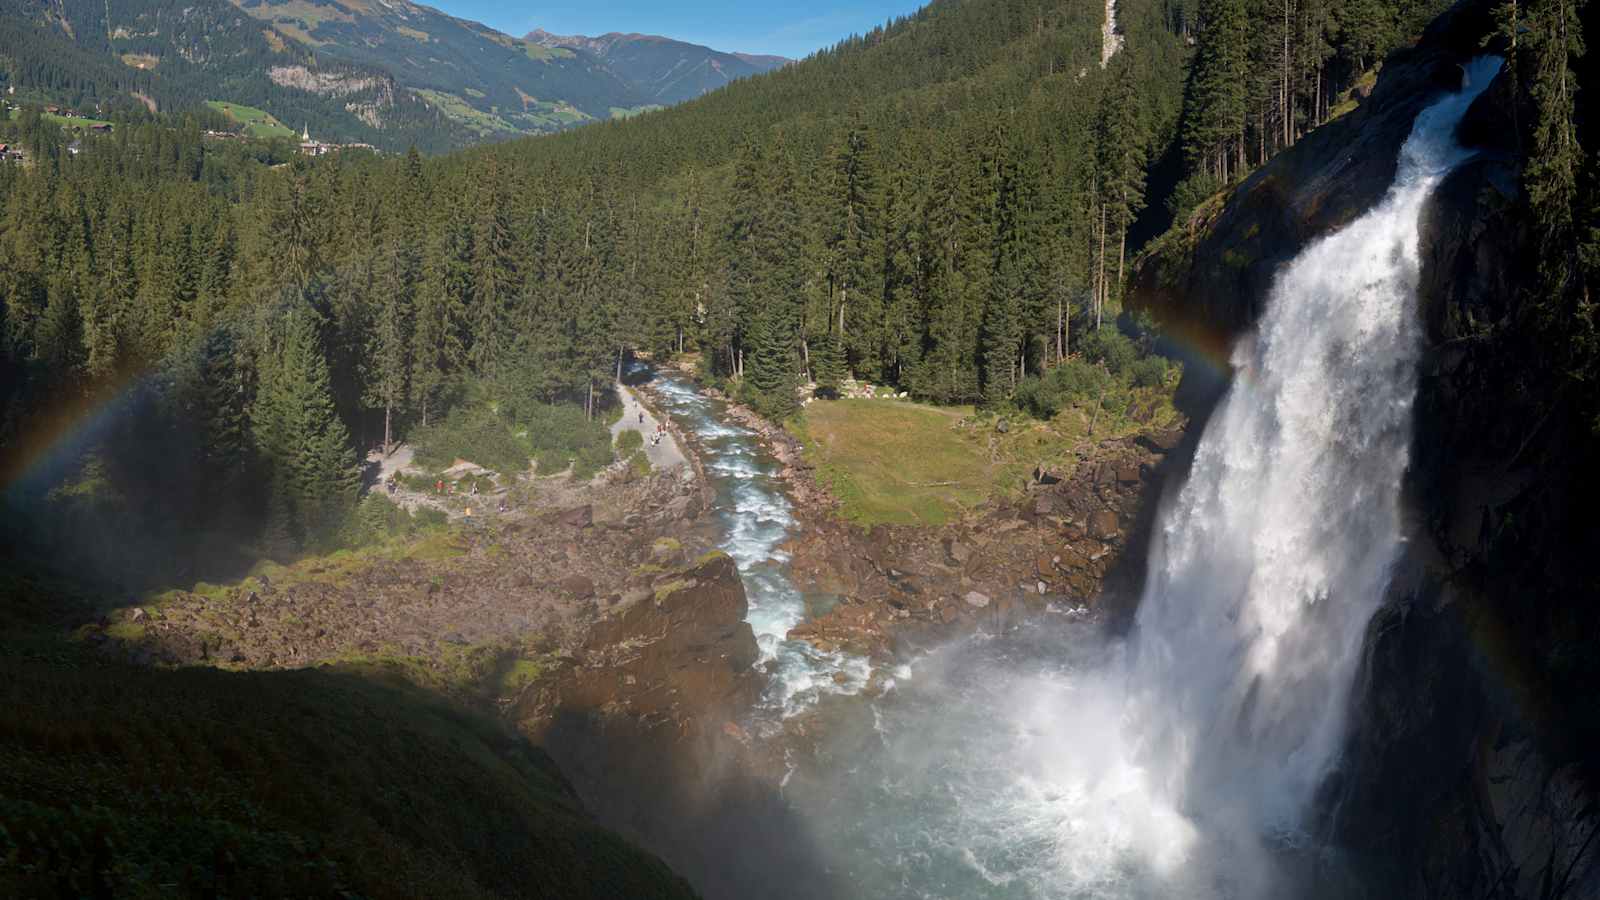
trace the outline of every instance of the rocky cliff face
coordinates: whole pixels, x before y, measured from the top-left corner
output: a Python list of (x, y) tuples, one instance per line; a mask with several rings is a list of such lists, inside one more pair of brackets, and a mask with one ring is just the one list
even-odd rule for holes
[[(1558, 389), (1528, 364), (1541, 352), (1526, 326), (1537, 282), (1535, 234), (1519, 182), (1523, 160), (1518, 135), (1533, 120), (1526, 101), (1504, 77), (1478, 100), (1461, 126), (1460, 139), (1482, 152), (1451, 175), (1431, 199), (1421, 234), (1424, 267), (1418, 302), (1427, 335), (1407, 492), (1414, 538), (1388, 601), (1369, 629), (1343, 762), (1324, 790), (1323, 809), (1330, 843), (1351, 854), (1372, 898), (1544, 898), (1600, 896), (1600, 808), (1596, 804), (1600, 670), (1584, 647), (1598, 628), (1592, 558), (1600, 540), (1588, 510), (1597, 498), (1584, 477), (1594, 437), (1567, 424)], [(1480, 50), (1491, 29), (1487, 3), (1462, 3), (1435, 23), (1421, 43), (1388, 59), (1373, 92), (1358, 110), (1320, 129), (1252, 175), (1220, 204), (1204, 208), (1145, 259), (1135, 275), (1133, 301), (1178, 328), (1224, 346), (1254, 323), (1278, 269), (1313, 240), (1352, 220), (1380, 200), (1392, 180), (1397, 152), (1416, 114), (1440, 88), (1455, 88), (1461, 61)]]

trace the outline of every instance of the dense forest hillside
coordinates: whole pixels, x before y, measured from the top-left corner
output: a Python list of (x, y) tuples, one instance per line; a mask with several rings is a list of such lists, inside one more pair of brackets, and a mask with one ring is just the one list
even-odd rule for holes
[(317, 138), (370, 143), (388, 149), (444, 150), (487, 140), (550, 132), (682, 100), (768, 68), (689, 44), (666, 42), (678, 59), (694, 55), (725, 70), (725, 78), (672, 75), (659, 56), (619, 48), (616, 66), (595, 52), (515, 38), (424, 6), (408, 3), (319, 2), (118, 0), (112, 3), (72, 0), (60, 4), (21, 0), (0, 8), (0, 90), (18, 90), (21, 98), (104, 111), (140, 103), (165, 112), (190, 113), (210, 101), (263, 109), (298, 132), (307, 126)]
[(736, 80), (772, 70), (791, 61), (782, 57), (730, 53), (654, 35), (611, 33), (597, 37), (553, 35), (540, 29), (526, 35), (526, 39), (549, 48), (568, 48), (587, 52), (602, 60), (613, 71), (647, 94), (655, 104), (669, 105), (692, 99)]
[[(1376, 51), (1341, 42), (1337, 16), (1289, 21), (1290, 91), (1217, 99), (1204, 61), (1244, 50), (1244, 81), (1267, 84), (1284, 70), (1257, 40), (1276, 19), (1259, 9), (1223, 28), (1233, 0), (1188, 7), (1152, 0), (1122, 4), (1123, 50), (1104, 60), (1103, 6), (1083, 0), (947, 1), (794, 64), (657, 115), (425, 161), (349, 154), (269, 169), (259, 157), (155, 125), (86, 141), (77, 156), (42, 118), (3, 126), (28, 145), (36, 164), (0, 169), (0, 295), (4, 302), (4, 440), (11, 501), (51, 509), (26, 536), (45, 543), (80, 528), (183, 542), (185, 556), (204, 555), (192, 531), (285, 552), (334, 540), (355, 498), (354, 452), (465, 410), (490, 410), (514, 431), (544, 404), (594, 413), (625, 353), (701, 351), (706, 373), (775, 418), (791, 414), (807, 379), (825, 394), (847, 373), (941, 403), (1015, 404), (1042, 413), (1098, 384), (1098, 370), (1153, 384), (1168, 377), (1161, 361), (1134, 365), (1154, 337), (1120, 312), (1122, 282), (1138, 237), (1216, 182), (1215, 146), (1238, 161), (1237, 128), (1287, 116), (1293, 141)], [(165, 558), (136, 546), (75, 541), (76, 550), (147, 561)], [(63, 410), (100, 411), (89, 431)], [(1215, 116), (1233, 123), (1215, 134), (1192, 124)]]

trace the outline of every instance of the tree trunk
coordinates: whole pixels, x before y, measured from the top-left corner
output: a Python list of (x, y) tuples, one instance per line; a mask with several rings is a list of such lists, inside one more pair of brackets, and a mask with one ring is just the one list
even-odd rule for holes
[(1096, 307), (1095, 312), (1096, 330), (1100, 329), (1102, 325), (1103, 309), (1107, 295), (1106, 286), (1105, 257), (1106, 247), (1107, 213), (1104, 203), (1101, 204), (1099, 252), (1097, 262), (1098, 273)]
[(391, 426), (392, 408), (392, 401), (386, 401), (385, 405), (384, 424), (384, 455), (386, 459), (392, 452)]

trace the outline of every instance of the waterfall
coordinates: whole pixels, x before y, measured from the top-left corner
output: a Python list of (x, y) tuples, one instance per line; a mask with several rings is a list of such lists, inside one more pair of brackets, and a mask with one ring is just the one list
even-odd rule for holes
[(1258, 328), (1232, 355), (1238, 377), (1202, 437), (1188, 481), (1167, 510), (1155, 540), (1131, 653), (1130, 686), (1141, 707), (1155, 711), (1145, 719), (1144, 750), (1174, 773), (1165, 786), (1184, 807), (1226, 808), (1261, 828), (1292, 830), (1335, 750), (1366, 624), (1380, 603), (1403, 539), (1399, 498), (1408, 458), (1421, 338), (1415, 307), (1420, 216), (1430, 194), (1451, 168), (1470, 156), (1453, 137), (1459, 120), (1500, 68), (1498, 58), (1482, 58), (1465, 67), (1465, 86), (1422, 111), (1401, 151), (1395, 181), (1382, 203), (1355, 222), (1306, 248), (1277, 278)]
[(1106, 68), (1112, 58), (1123, 48), (1125, 40), (1124, 36), (1118, 32), (1116, 0), (1105, 0), (1105, 13), (1102, 26), (1102, 40), (1101, 69)]

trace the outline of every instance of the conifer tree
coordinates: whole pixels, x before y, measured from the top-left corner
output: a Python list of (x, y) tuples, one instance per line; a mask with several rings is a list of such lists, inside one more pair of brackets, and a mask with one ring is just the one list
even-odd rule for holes
[(353, 504), (360, 483), (347, 431), (336, 412), (327, 362), (319, 343), (314, 312), (291, 299), (289, 310), (283, 316), (268, 357), (264, 362), (252, 420), (253, 437), (269, 473), (269, 501), (285, 516), (291, 541), (299, 548), (318, 544), (329, 538)]

